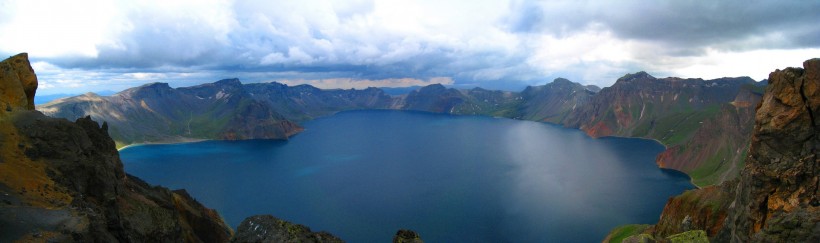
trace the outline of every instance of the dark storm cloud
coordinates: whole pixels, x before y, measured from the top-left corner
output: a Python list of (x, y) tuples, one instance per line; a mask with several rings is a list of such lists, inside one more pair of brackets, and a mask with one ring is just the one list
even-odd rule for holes
[[(520, 1), (513, 4), (513, 15), (508, 20), (509, 29), (517, 31), (548, 33), (563, 35), (585, 30), (590, 27), (601, 26), (610, 30), (619, 38), (661, 42), (668, 45), (687, 48), (709, 46), (731, 49), (748, 49), (762, 47), (789, 48), (820, 47), (820, 39), (816, 38), (820, 32), (820, 1), (748, 1), (732, 0), (730, 1), (538, 1)], [(756, 37), (770, 39), (770, 40), (745, 43), (739, 45), (733, 42)], [(698, 52), (684, 51), (679, 54), (694, 54)]]

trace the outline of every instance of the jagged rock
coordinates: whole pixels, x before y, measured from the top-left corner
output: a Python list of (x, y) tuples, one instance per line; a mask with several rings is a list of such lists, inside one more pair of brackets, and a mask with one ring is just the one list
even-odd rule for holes
[(688, 215), (686, 215), (686, 216), (681, 223), (681, 228), (683, 232), (692, 230), (692, 220), (690, 216)]
[(720, 231), (724, 224), (729, 204), (734, 196), (730, 186), (710, 186), (701, 189), (689, 190), (680, 195), (670, 198), (665, 206), (658, 223), (653, 228), (653, 235), (659, 239), (662, 239), (668, 236), (692, 230), (704, 230), (708, 236), (714, 236)]
[(820, 204), (818, 198), (820, 183), (820, 159), (817, 154), (820, 149), (820, 123), (817, 117), (820, 112), (820, 59), (811, 59), (803, 63), (804, 68), (789, 68), (772, 72), (769, 77), (769, 85), (757, 110), (755, 126), (749, 156), (737, 187), (735, 199), (730, 210), (729, 223), (718, 240), (738, 242), (759, 241), (794, 242), (820, 242)]
[(399, 229), (393, 239), (392, 243), (423, 243), (423, 241), (418, 233), (415, 232), (411, 230), (403, 229)]
[[(803, 68), (790, 68), (775, 71), (770, 74), (765, 92), (757, 107), (754, 129), (751, 138), (751, 143), (740, 178), (728, 181), (720, 185), (689, 191), (668, 200), (658, 224), (645, 230), (660, 239), (681, 233), (686, 216), (691, 218), (691, 229), (703, 229), (704, 234), (714, 242), (820, 242), (820, 203), (818, 197), (820, 186), (820, 162), (817, 155), (820, 150), (820, 124), (816, 116), (820, 111), (820, 58), (804, 61)], [(754, 95), (740, 93), (732, 104), (741, 107), (754, 100)], [(750, 91), (761, 87), (756, 84)]]
[(27, 53), (22, 53), (8, 58), (0, 63), (0, 98), (3, 102), (2, 112), (8, 112), (16, 108), (31, 110), (34, 109), (34, 96), (38, 85), (37, 78), (32, 68), (30, 67)]
[(281, 242), (304, 243), (339, 242), (345, 242), (340, 239), (326, 232), (314, 232), (304, 225), (294, 224), (274, 217), (270, 215), (256, 215), (244, 219), (237, 229), (236, 233), (231, 242), (240, 243), (250, 242), (257, 243), (277, 243)]
[[(0, 83), (4, 93), (0, 101), (16, 107), (0, 114), (0, 190), (4, 203), (0, 204), (0, 242), (22, 241), (65, 242), (227, 242), (233, 233), (215, 211), (206, 208), (182, 191), (172, 192), (165, 188), (151, 186), (125, 173), (113, 140), (109, 136), (107, 123), (100, 125), (87, 116), (72, 122), (65, 119), (50, 118), (32, 109), (34, 91), (29, 88), (36, 88), (36, 75), (24, 73), (10, 79), (6, 71)], [(19, 55), (0, 64), (7, 71), (9, 60), (15, 63), (15, 70), (32, 70), (25, 55)], [(6, 87), (16, 87), (25, 94), (8, 96), (12, 90)], [(20, 97), (26, 97), (25, 102), (21, 102)]]
[[(817, 202), (820, 170), (817, 153), (820, 148), (820, 126), (814, 114), (820, 113), (820, 58), (804, 61), (804, 68), (789, 68), (771, 73), (765, 93), (757, 107), (754, 130), (751, 139), (751, 145), (740, 178), (712, 187), (687, 192), (670, 200), (665, 207), (660, 220), (653, 228), (654, 234), (661, 237), (677, 233), (674, 229), (682, 229), (682, 225), (676, 225), (684, 215), (691, 215), (693, 229), (704, 229), (707, 236), (716, 242), (820, 242), (820, 208)], [(737, 96), (735, 105), (749, 99)]]

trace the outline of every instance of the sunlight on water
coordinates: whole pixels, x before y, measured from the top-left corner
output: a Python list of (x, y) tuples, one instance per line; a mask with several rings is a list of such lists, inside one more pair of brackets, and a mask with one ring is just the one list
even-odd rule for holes
[(628, 223), (655, 223), (668, 197), (691, 187), (683, 174), (661, 171), (654, 163), (654, 157), (664, 148), (654, 141), (618, 138), (593, 139), (577, 130), (535, 122), (468, 116), (453, 116), (414, 112), (386, 111), (354, 111), (306, 122), (307, 130), (287, 141), (214, 141), (175, 145), (138, 146), (123, 150), (121, 154), (127, 171), (148, 181), (174, 188), (186, 188), (196, 199), (218, 210), (233, 227), (246, 217), (257, 214), (269, 214), (335, 234), (350, 242), (388, 242), (398, 228), (413, 228), (428, 242), (599, 242), (612, 227)]

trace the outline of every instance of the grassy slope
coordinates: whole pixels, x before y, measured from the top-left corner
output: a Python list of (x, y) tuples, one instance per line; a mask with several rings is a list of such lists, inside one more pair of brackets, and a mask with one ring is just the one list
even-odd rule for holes
[(607, 236), (604, 242), (615, 243), (620, 243), (626, 238), (630, 236), (637, 235), (642, 233), (652, 225), (640, 224), (630, 224), (628, 225), (624, 225), (617, 227), (611, 231)]

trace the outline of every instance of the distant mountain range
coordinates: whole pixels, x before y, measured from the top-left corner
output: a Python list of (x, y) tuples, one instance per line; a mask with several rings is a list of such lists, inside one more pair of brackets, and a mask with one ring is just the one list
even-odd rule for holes
[(620, 136), (656, 139), (669, 147), (657, 160), (659, 166), (683, 171), (692, 176), (693, 182), (700, 186), (714, 184), (736, 177), (741, 168), (754, 118), (754, 105), (759, 101), (764, 85), (749, 78), (724, 78), (711, 80), (671, 78), (657, 79), (642, 71), (619, 78), (613, 86), (600, 89), (559, 78), (545, 85), (528, 87), (521, 92), (499, 91), (478, 88), (459, 90), (436, 84), (425, 86), (401, 95), (388, 95), (383, 89), (371, 88), (361, 90), (321, 89), (308, 85), (289, 86), (278, 83), (263, 83), (241, 84), (238, 79), (226, 79), (213, 83), (173, 89), (166, 83), (153, 83), (130, 89), (108, 96), (100, 96), (92, 93), (60, 99), (37, 107), (43, 114), (72, 120), (86, 116), (109, 123), (111, 135), (119, 147), (131, 144), (177, 142), (207, 139), (286, 139), (302, 130), (298, 123), (346, 110), (369, 109), (411, 110), (464, 115), (482, 115), (548, 122), (581, 129), (592, 136)]
[[(57, 99), (75, 96), (79, 95), (81, 94), (72, 94), (61, 93), (57, 94), (50, 94), (46, 95), (38, 94), (34, 99), (34, 104), (37, 105), (45, 104), (52, 101)], [(112, 95), (116, 93), (118, 93), (117, 92), (108, 90), (104, 91), (94, 92), (98, 95), (107, 96)]]

